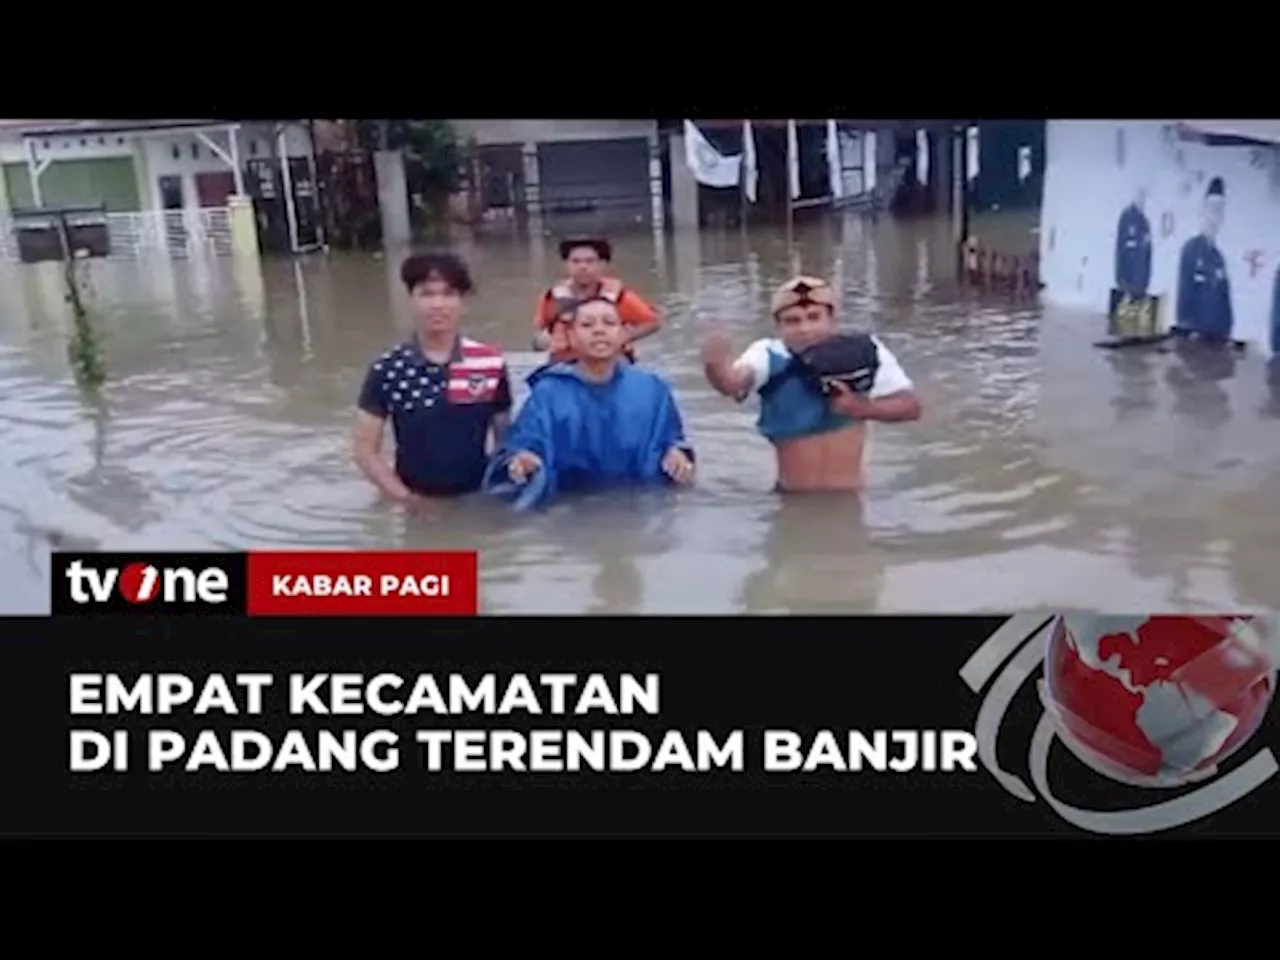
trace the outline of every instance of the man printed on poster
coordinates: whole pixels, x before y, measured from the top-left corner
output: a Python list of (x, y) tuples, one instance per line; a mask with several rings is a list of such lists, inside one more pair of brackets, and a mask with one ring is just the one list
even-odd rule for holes
[(1145, 212), (1146, 190), (1140, 186), (1135, 189), (1134, 199), (1121, 213), (1117, 225), (1115, 247), (1115, 287), (1128, 297), (1139, 298), (1146, 295), (1150, 284), (1152, 268), (1152, 234), (1150, 222)]
[(1217, 342), (1226, 342), (1232, 340), (1233, 318), (1230, 285), (1225, 261), (1217, 242), (1225, 214), (1225, 186), (1221, 177), (1214, 177), (1209, 182), (1204, 202), (1202, 231), (1189, 239), (1183, 247), (1179, 263), (1175, 334), (1190, 335)]

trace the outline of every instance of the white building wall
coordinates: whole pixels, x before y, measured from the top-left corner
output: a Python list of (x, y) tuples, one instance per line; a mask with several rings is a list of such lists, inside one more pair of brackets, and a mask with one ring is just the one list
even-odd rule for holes
[[(226, 172), (231, 168), (193, 134), (176, 132), (172, 135), (148, 137), (143, 143), (149, 180), (147, 201), (154, 210), (160, 208), (159, 177), (175, 175), (182, 177), (184, 197), (187, 207), (198, 207), (194, 175), (199, 173)], [(241, 168), (250, 160), (270, 158), (274, 146), (270, 129), (245, 126), (240, 129), (238, 144)], [(308, 155), (309, 145), (306, 133), (301, 127), (286, 127), (286, 148), (290, 157), (304, 158)], [(215, 132), (211, 138), (221, 146), (225, 145), (225, 135)]]
[(1280, 149), (1260, 146), (1214, 146), (1179, 140), (1172, 135), (1171, 121), (1075, 121), (1049, 121), (1040, 238), (1042, 280), (1047, 301), (1105, 313), (1115, 281), (1115, 248), (1118, 217), (1139, 191), (1145, 191), (1145, 213), (1152, 229), (1152, 273), (1150, 293), (1160, 296), (1166, 325), (1175, 317), (1178, 267), (1183, 244), (1200, 230), (1205, 191), (1211, 178), (1221, 177), (1225, 185), (1225, 219), (1217, 242), (1227, 264), (1234, 318), (1233, 337), (1269, 350), (1275, 294), (1280, 284)]

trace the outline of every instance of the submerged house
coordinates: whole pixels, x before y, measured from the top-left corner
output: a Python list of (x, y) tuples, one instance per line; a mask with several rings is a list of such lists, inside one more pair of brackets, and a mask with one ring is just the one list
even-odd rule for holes
[(473, 177), (478, 187), (479, 215), (484, 220), (507, 219), (531, 226), (535, 231), (556, 233), (661, 226), (664, 217), (662, 168), (657, 120), (636, 119), (460, 119), (451, 121), (461, 139), (473, 145), (475, 153)]
[(194, 247), (230, 248), (227, 211), (234, 196), (245, 196), (251, 199), (261, 244), (265, 249), (302, 249), (319, 241), (320, 222), (314, 147), (307, 120), (174, 119), (170, 120), (62, 120), (0, 120), (0, 215), (45, 207), (101, 207), (112, 230), (115, 255), (138, 254), (156, 250), (194, 252)]
[[(751, 220), (778, 220), (798, 210), (832, 205), (886, 207), (901, 215), (949, 215), (960, 197), (971, 211), (1035, 209), (1040, 202), (1044, 157), (1044, 121), (986, 121), (919, 119), (776, 120), (751, 118), (758, 191), (754, 201), (745, 200), (741, 190), (702, 186), (697, 190), (698, 221), (703, 224), (746, 216)], [(744, 156), (743, 119), (697, 119), (698, 132), (723, 156)], [(678, 137), (680, 121), (658, 121), (663, 137)], [(790, 124), (795, 123), (795, 144), (788, 144)], [(834, 171), (839, 170), (839, 185), (833, 184)], [(834, 121), (836, 136), (832, 138), (829, 123)]]

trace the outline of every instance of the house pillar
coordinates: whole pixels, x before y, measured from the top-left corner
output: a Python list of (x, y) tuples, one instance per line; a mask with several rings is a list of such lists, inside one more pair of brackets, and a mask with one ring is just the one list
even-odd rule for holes
[(699, 226), (699, 193), (698, 184), (687, 162), (685, 139), (682, 133), (673, 133), (668, 140), (669, 162), (671, 174), (671, 226), (677, 231), (686, 229), (697, 230)]
[(655, 126), (648, 139), (650, 152), (649, 167), (650, 194), (651, 200), (651, 220), (654, 230), (660, 233), (664, 229), (665, 219), (665, 208), (663, 194), (662, 159), (661, 152), (662, 146)]
[(409, 245), (412, 239), (407, 182), (403, 155), (400, 151), (382, 150), (375, 153), (374, 158), (384, 249), (388, 250)]
[(257, 221), (252, 199), (244, 195), (237, 195), (228, 198), (228, 209), (233, 253), (237, 259), (258, 260), (260, 255)]
[(138, 191), (139, 209), (144, 211), (153, 209), (155, 205), (156, 190), (151, 178), (147, 141), (140, 136), (131, 137), (135, 180)]
[(298, 222), (288, 142), (287, 124), (280, 124), (277, 129), (277, 154), (281, 176), (281, 191), (284, 196), (286, 217), (289, 234), (290, 252), (295, 254), (300, 252)]
[(950, 212), (954, 185), (953, 173), (954, 165), (953, 161), (955, 137), (951, 128), (947, 126), (930, 128), (931, 160), (934, 170), (931, 175), (936, 211), (941, 214)]
[(253, 321), (262, 321), (267, 316), (265, 282), (262, 270), (261, 258), (257, 255), (255, 229), (253, 256), (240, 255), (238, 247), (231, 263), (232, 273), (242, 307)]

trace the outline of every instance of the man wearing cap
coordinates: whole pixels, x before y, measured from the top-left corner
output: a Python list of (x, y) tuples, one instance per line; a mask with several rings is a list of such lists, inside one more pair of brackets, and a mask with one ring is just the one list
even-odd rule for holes
[(922, 410), (912, 383), (891, 351), (877, 337), (866, 337), (868, 387), (859, 393), (838, 379), (830, 384), (830, 393), (820, 392), (807, 377), (791, 375), (797, 366), (796, 354), (837, 337), (835, 293), (823, 279), (801, 276), (779, 287), (771, 303), (778, 336), (755, 341), (734, 360), (731, 341), (725, 332), (714, 332), (703, 344), (704, 369), (710, 385), (720, 393), (741, 402), (754, 392), (760, 395), (759, 432), (775, 446), (778, 469), (778, 488), (785, 492), (851, 490), (862, 489), (866, 421), (901, 422), (919, 419)]
[(626, 330), (625, 357), (635, 362), (634, 343), (655, 333), (660, 328), (660, 318), (654, 307), (615, 278), (604, 275), (611, 260), (611, 246), (607, 240), (598, 238), (566, 239), (558, 248), (566, 269), (566, 279), (542, 294), (533, 318), (536, 332), (533, 347), (537, 350), (548, 350), (550, 364), (574, 360), (575, 355), (567, 335), (569, 321), (577, 304), (602, 298), (614, 304)]
[(1231, 339), (1233, 320), (1230, 285), (1225, 260), (1217, 244), (1217, 238), (1223, 222), (1225, 202), (1223, 179), (1215, 176), (1208, 185), (1204, 202), (1202, 231), (1184, 243), (1180, 258), (1175, 323), (1172, 332), (1181, 336), (1195, 335), (1207, 340), (1225, 342)]

